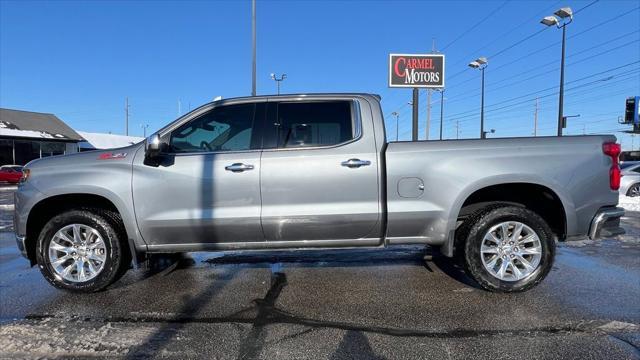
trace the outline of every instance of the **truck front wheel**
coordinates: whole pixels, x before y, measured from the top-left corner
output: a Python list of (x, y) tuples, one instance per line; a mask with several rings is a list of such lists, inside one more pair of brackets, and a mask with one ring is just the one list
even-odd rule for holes
[(119, 217), (112, 213), (101, 209), (80, 209), (67, 211), (54, 217), (46, 223), (41, 232), (37, 242), (37, 263), (44, 277), (54, 286), (63, 289), (78, 292), (94, 292), (102, 289), (118, 279), (128, 267), (126, 250), (121, 245), (123, 230), (119, 223)]
[(464, 237), (464, 264), (466, 272), (481, 286), (485, 289), (496, 292), (518, 292), (525, 291), (535, 286), (546, 277), (552, 266), (555, 252), (555, 241), (551, 230), (544, 220), (534, 212), (522, 207), (514, 206), (504, 206), (500, 207), (490, 207), (480, 211), (470, 218), (465, 223), (462, 236)]

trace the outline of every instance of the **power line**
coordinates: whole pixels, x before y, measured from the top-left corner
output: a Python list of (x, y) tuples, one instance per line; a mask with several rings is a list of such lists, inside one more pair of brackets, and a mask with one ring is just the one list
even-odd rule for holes
[[(579, 36), (614, 20), (629, 14), (640, 9), (640, 6), (621, 13), (611, 18), (590, 27), (569, 37), (572, 38)], [(492, 55), (491, 58), (495, 58), (496, 56), (501, 54), (544, 31), (547, 28), (545, 27), (509, 46)], [(492, 68), (495, 69), (501, 68), (519, 61), (530, 57), (531, 55), (547, 49), (549, 48), (549, 44), (543, 48), (534, 51), (505, 64), (500, 65)], [(600, 0), (595, 0), (574, 12), (575, 14), (590, 7)], [(465, 69), (448, 77), (448, 81), (464, 73), (468, 68)], [(406, 104), (402, 104), (396, 111), (400, 110), (406, 106)], [(461, 83), (462, 84), (474, 80), (473, 78), (468, 80)], [(560, 43), (559, 41), (551, 44), (552, 45)], [(448, 86), (449, 89), (452, 86)], [(633, 33), (638, 31), (634, 31)]]
[[(503, 114), (514, 113), (514, 111), (521, 109), (530, 109), (531, 103), (535, 98), (531, 99), (528, 99), (519, 103), (505, 106), (501, 108), (488, 111), (494, 114)], [(579, 101), (572, 101), (566, 105), (574, 105), (587, 102), (592, 102), (595, 100), (600, 100), (615, 96), (618, 96), (634, 89), (623, 89), (625, 90), (614, 93), (609, 92), (604, 96), (600, 95), (593, 98), (584, 98)], [(449, 125), (454, 121), (461, 123), (476, 120), (468, 117), (473, 117), (478, 116), (477, 111), (476, 113), (448, 120)], [(603, 90), (603, 85), (595, 89), (589, 89), (577, 92), (573, 92), (577, 87), (571, 88), (566, 91), (570, 92), (574, 98), (576, 94), (582, 94), (590, 92), (599, 91)], [(513, 115), (508, 116), (496, 117), (498, 118), (492, 116), (489, 120), (493, 121), (502, 119), (516, 117)], [(537, 98), (543, 98), (553, 96), (557, 94), (556, 92)], [(586, 85), (592, 85), (598, 81), (581, 85), (578, 87), (582, 87)], [(470, 118), (465, 120), (459, 120), (464, 118)], [(639, 70), (633, 71), (638, 73)], [(625, 80), (626, 79), (622, 79), (618, 81)], [(507, 108), (509, 110), (503, 110)]]
[(448, 44), (441, 49), (442, 52), (455, 43), (467, 34), (472, 31), (487, 20), (496, 13), (504, 7), (508, 2), (508, 0), (505, 0), (504, 2), (491, 12), (478, 22), (474, 25), (465, 31)]
[[(528, 72), (524, 72), (513, 77), (507, 78), (491, 83), (491, 85), (496, 85), (520, 76), (523, 75), (530, 75), (529, 77), (516, 81), (508, 83), (502, 86), (497, 87), (491, 86), (486, 92), (493, 92), (497, 90), (516, 85), (541, 76), (557, 71), (560, 68), (556, 68), (546, 71), (532, 74)], [(597, 57), (611, 53), (613, 51), (626, 47), (635, 43), (640, 42), (640, 38), (615, 47), (573, 62), (566, 64), (567, 67), (590, 60)], [(477, 94), (479, 91), (475, 89), (454, 96), (455, 100), (450, 100), (449, 103), (454, 103), (468, 99), (460, 97), (470, 94)], [(552, 64), (557, 64), (557, 60), (552, 62), (538, 66), (538, 70)], [(596, 49), (596, 47), (588, 50)], [(577, 55), (575, 54), (567, 58)]]
[[(612, 68), (596, 73), (577, 79), (571, 81), (566, 83), (567, 84), (578, 82), (595, 76), (601, 75), (606, 73), (624, 68), (635, 64), (640, 63), (640, 60), (632, 62), (623, 65)], [(492, 104), (486, 107), (491, 107), (505, 103), (525, 97), (554, 89), (559, 86), (554, 86), (529, 93), (511, 98)], [(451, 119), (460, 116), (458, 115), (463, 115), (471, 111), (466, 111), (456, 114), (450, 115)], [(614, 75), (616, 76), (620, 74)]]
[(501, 39), (505, 36), (510, 34), (522, 27), (522, 26), (531, 22), (535, 19), (539, 18), (541, 14), (545, 14), (551, 9), (555, 8), (562, 0), (559, 0), (553, 4), (536, 13), (536, 14), (528, 18), (514, 27), (496, 37), (491, 41), (487, 43), (481, 47), (469, 53), (469, 55), (464, 56), (462, 61), (457, 62), (456, 64), (464, 63), (464, 59), (471, 58), (474, 54), (476, 55), (480, 53), (480, 51), (486, 48), (491, 44), (494, 44), (497, 40)]
[[(493, 71), (513, 64), (522, 60), (527, 59), (531, 56), (545, 50), (549, 49), (554, 45), (560, 44), (562, 41), (557, 41), (537, 49), (526, 54), (511, 61), (497, 66), (493, 66)], [(574, 38), (584, 34), (601, 26), (611, 22), (616, 19), (631, 14), (632, 12), (637, 11), (640, 7), (636, 7), (636, 8), (623, 12), (611, 18), (599, 23), (592, 26), (582, 31), (568, 37), (568, 39)], [(461, 74), (468, 70), (466, 67), (465, 69), (455, 74), (447, 79), (449, 81), (457, 75)], [(460, 83), (463, 84), (475, 79), (470, 79)], [(497, 55), (493, 55), (491, 58), (495, 57)], [(501, 49), (500, 53), (504, 52)], [(533, 37), (530, 36), (526, 38)]]

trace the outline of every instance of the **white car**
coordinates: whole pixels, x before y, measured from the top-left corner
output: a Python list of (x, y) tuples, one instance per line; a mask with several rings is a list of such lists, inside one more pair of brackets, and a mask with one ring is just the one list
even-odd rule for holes
[(636, 162), (626, 162), (621, 165), (622, 173), (622, 177), (619, 191), (620, 193), (630, 197), (640, 197), (640, 161)]

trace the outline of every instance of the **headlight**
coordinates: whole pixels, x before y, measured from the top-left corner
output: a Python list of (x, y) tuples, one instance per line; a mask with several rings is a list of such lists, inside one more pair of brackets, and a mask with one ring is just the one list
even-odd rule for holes
[(22, 171), (22, 175), (20, 181), (20, 183), (26, 182), (29, 179), (30, 175), (30, 169), (23, 169)]

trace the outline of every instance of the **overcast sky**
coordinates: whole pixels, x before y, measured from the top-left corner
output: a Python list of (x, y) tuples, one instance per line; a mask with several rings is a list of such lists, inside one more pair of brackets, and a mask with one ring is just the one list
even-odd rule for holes
[[(456, 138), (455, 122), (459, 124), (461, 138), (479, 137), (480, 73), (465, 66), (480, 55), (490, 59), (486, 74), (486, 128), (496, 128), (495, 136), (530, 136), (533, 131), (535, 97), (539, 97), (538, 135), (555, 135), (556, 129), (561, 30), (543, 27), (538, 21), (562, 6), (571, 6), (576, 14), (572, 24), (568, 24), (565, 115), (582, 115), (569, 120), (568, 134), (615, 133), (629, 150), (632, 137), (617, 131), (629, 128), (617, 124), (627, 96), (640, 95), (640, 1), (586, 1), (258, 1), (258, 94), (275, 93), (275, 83), (269, 79), (270, 72), (288, 73), (282, 87), (285, 93), (346, 91), (379, 93), (382, 97), (389, 138), (395, 139), (395, 121), (389, 114), (394, 111), (400, 112), (400, 139), (410, 138), (410, 90), (387, 88), (388, 53), (417, 53), (431, 51), (433, 38), (437, 49), (446, 55), (445, 138)], [(124, 101), (128, 95), (131, 107), (130, 134), (142, 135), (141, 124), (148, 124), (151, 132), (177, 117), (179, 101), (182, 114), (217, 97), (249, 96), (251, 89), (251, 3), (247, 1), (111, 1), (71, 2), (0, 1), (0, 107), (54, 113), (79, 131), (124, 133)], [(439, 94), (433, 94), (431, 138), (437, 136), (439, 123)], [(424, 139), (426, 95), (421, 93), (420, 134)], [(635, 149), (640, 148), (640, 136), (635, 136)]]

